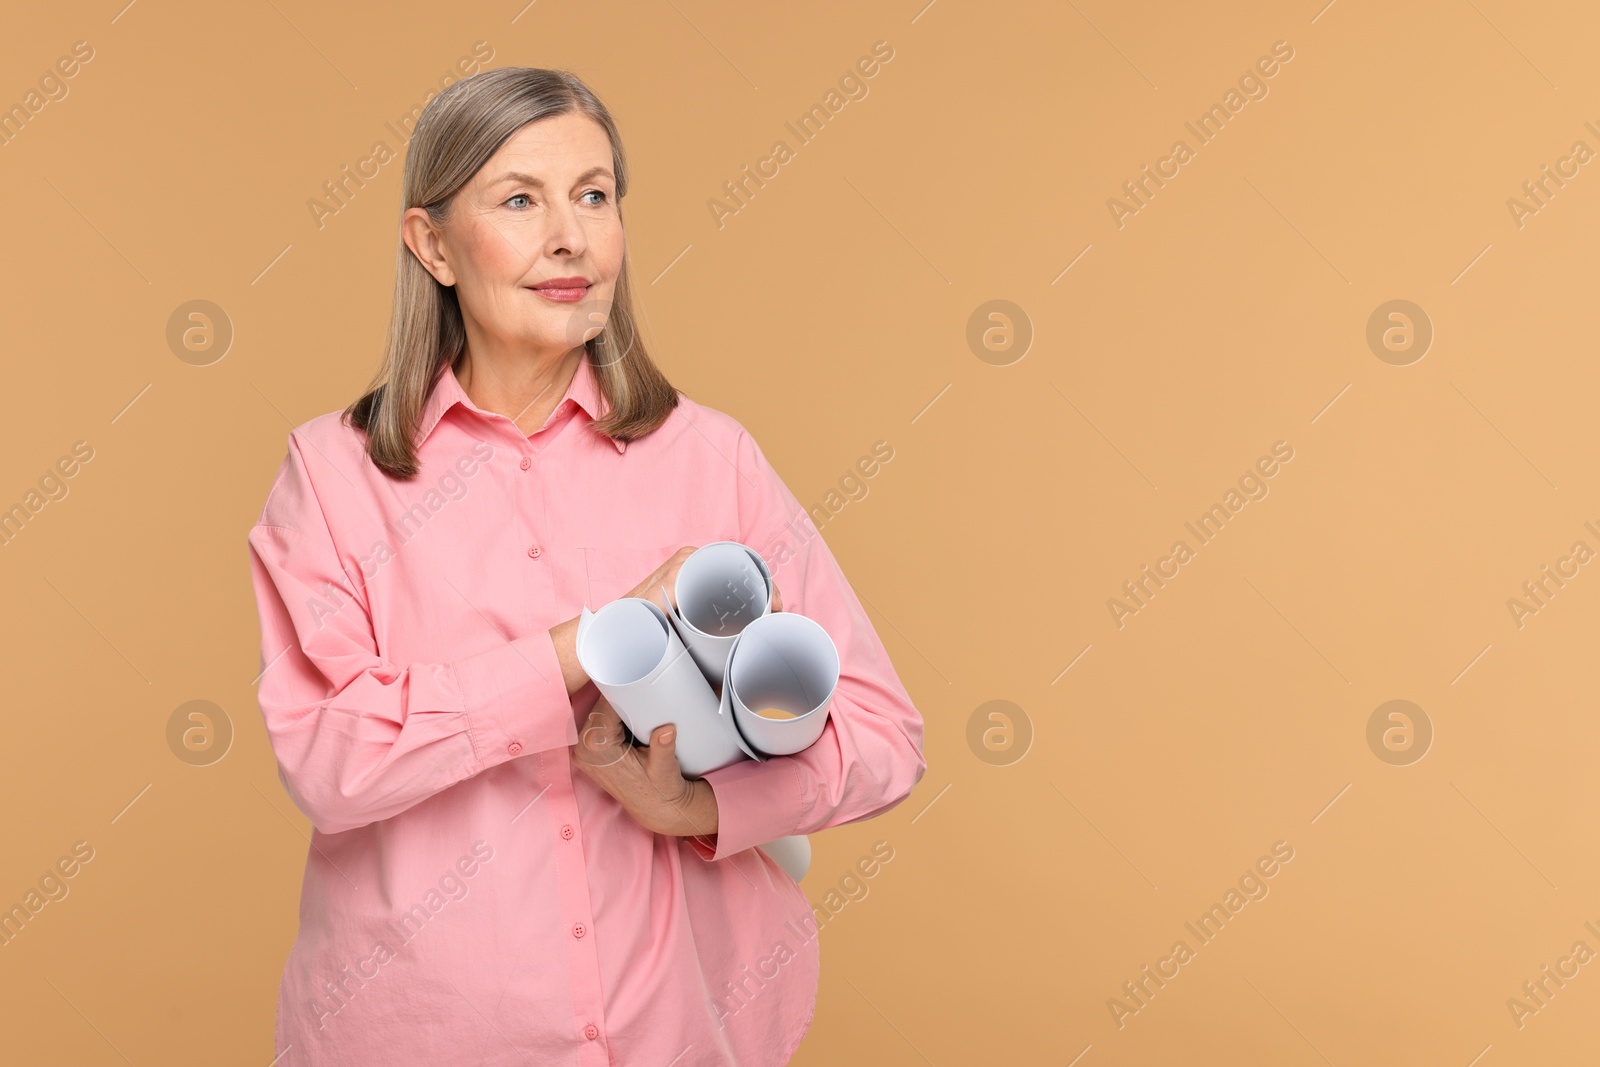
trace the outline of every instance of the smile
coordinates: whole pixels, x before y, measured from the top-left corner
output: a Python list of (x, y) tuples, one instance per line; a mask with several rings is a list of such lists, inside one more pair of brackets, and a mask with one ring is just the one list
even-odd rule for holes
[(546, 299), (556, 302), (569, 303), (581, 301), (589, 291), (592, 283), (581, 277), (551, 279), (531, 289)]

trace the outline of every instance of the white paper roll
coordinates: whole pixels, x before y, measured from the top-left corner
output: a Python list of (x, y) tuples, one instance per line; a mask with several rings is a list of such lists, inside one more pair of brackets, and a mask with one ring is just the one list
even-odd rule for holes
[(761, 844), (759, 848), (779, 864), (794, 881), (799, 882), (804, 876), (810, 865), (812, 853), (808, 837), (804, 835), (790, 835), (771, 842)]
[(721, 687), (729, 651), (735, 638), (750, 623), (771, 613), (773, 581), (766, 563), (759, 553), (738, 541), (718, 541), (701, 546), (687, 558), (678, 570), (672, 599), (666, 601), (674, 625), (703, 674), (714, 687)]
[[(720, 706), (731, 713), (746, 750), (770, 756), (795, 754), (816, 742), (823, 732), (839, 677), (840, 661), (835, 644), (821, 625), (803, 615), (779, 611), (750, 622), (736, 638), (730, 650)], [(756, 712), (772, 707), (793, 715), (786, 719), (767, 718)]]
[(639, 741), (646, 744), (652, 730), (665, 723), (677, 724), (676, 752), (684, 777), (697, 778), (748, 756), (730, 717), (721, 713), (718, 699), (661, 608), (643, 598), (622, 598), (592, 613), (585, 604), (580, 619), (575, 648), (583, 669)]
[[(641, 598), (623, 598), (592, 612), (585, 604), (578, 624), (577, 653), (582, 667), (638, 740), (645, 742), (653, 729), (669, 721), (678, 724), (677, 753), (683, 774), (693, 779), (746, 758), (757, 760), (799, 752), (821, 738), (841, 669), (835, 644), (819, 624), (799, 614), (771, 611), (774, 582), (761, 554), (737, 541), (720, 541), (701, 546), (680, 566), (672, 598), (661, 588), (661, 605)], [(810, 866), (811, 848), (806, 835), (791, 835), (759, 846), (798, 883)], [(795, 718), (778, 720), (757, 715), (756, 709), (774, 707), (793, 713)]]

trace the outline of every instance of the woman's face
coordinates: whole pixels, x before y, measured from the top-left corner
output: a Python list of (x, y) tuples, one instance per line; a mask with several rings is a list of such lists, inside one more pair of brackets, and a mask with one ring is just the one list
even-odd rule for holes
[(597, 334), (607, 321), (624, 255), (625, 238), (618, 208), (610, 142), (602, 126), (577, 110), (526, 124), (503, 145), (457, 195), (447, 225), (434, 231), (421, 207), (409, 210), (403, 223), (407, 244), (441, 284), (454, 286), (466, 321), (469, 350), (479, 347), (560, 357)]

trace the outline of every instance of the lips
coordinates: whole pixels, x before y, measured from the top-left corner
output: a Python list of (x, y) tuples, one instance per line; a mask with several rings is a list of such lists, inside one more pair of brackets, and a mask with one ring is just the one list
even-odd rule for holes
[(592, 283), (587, 279), (580, 276), (548, 279), (530, 287), (548, 299), (560, 302), (575, 302), (581, 300), (587, 293)]

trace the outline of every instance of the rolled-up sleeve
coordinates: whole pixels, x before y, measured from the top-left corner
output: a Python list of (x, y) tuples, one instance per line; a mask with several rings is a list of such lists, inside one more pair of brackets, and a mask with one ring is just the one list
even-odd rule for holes
[(494, 642), (476, 653), (445, 662), (394, 664), (379, 654), (362, 584), (345, 571), (299, 442), (293, 436), (261, 517), (247, 536), (261, 631), (263, 668), (257, 696), (284, 787), (300, 810), (324, 833), (337, 833), (392, 817), (449, 786), (517, 756), (576, 744), (575, 715), (549, 631)]
[(772, 571), (786, 611), (805, 615), (820, 624), (835, 642), (840, 658), (840, 677), (821, 738), (800, 753), (759, 761), (743, 760), (705, 775), (718, 801), (718, 832), (692, 841), (698, 855), (712, 861), (786, 835), (805, 834), (878, 816), (906, 799), (927, 768), (922, 754), (923, 724), (859, 600), (805, 509), (800, 505), (749, 434), (741, 429), (735, 446), (741, 541), (760, 552)]

